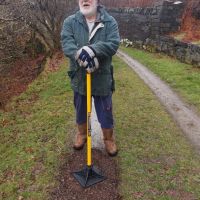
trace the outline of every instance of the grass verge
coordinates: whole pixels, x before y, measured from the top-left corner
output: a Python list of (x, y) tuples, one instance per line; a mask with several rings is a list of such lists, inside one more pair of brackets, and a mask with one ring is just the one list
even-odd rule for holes
[(61, 65), (60, 70), (53, 73), (48, 71), (48, 68), (29, 86), (27, 91), (18, 97), (15, 98), (9, 106), (9, 112), (0, 112), (1, 148), (0, 146), (1, 155), (0, 172), (1, 170), (0, 183), (1, 199), (11, 200), (16, 199), (33, 199), (42, 200), (47, 199), (48, 192), (56, 184), (55, 177), (62, 157), (69, 149), (66, 144), (68, 143), (70, 132), (72, 132), (74, 121), (72, 101), (72, 93), (70, 87), (69, 82), (66, 78), (66, 62)]
[(113, 98), (114, 102), (114, 110), (116, 126), (116, 135), (117, 143), (120, 149), (118, 159), (118, 163), (121, 170), (121, 178), (120, 191), (125, 200), (139, 199), (148, 200), (152, 199), (159, 200), (186, 199), (200, 199), (200, 187), (196, 187), (200, 184), (200, 158), (193, 151), (192, 147), (172, 120), (163, 107), (149, 89), (127, 65), (118, 58), (114, 59), (116, 87), (116, 91)]
[(158, 75), (158, 76), (172, 87), (180, 96), (184, 98), (184, 100), (192, 105), (194, 105), (200, 113), (200, 68), (194, 68), (193, 66), (179, 62), (179, 61), (171, 58), (167, 56), (159, 54), (155, 54), (136, 49), (132, 48), (128, 48), (122, 47), (120, 48), (130, 56), (136, 59), (140, 62), (146, 66), (153, 72)]
[[(124, 200), (134, 199), (198, 199), (200, 196), (200, 189), (198, 186), (200, 182), (200, 158), (193, 152), (192, 148), (161, 105), (158, 102), (155, 97), (130, 68), (125, 65), (122, 61), (115, 57), (114, 59), (116, 86), (117, 90), (114, 94), (114, 110), (116, 125), (116, 133), (117, 143), (120, 149), (119, 155), (116, 159), (120, 167), (121, 184), (119, 188)], [(1, 143), (1, 162), (0, 166), (1, 174), (0, 184), (1, 199), (11, 200), (16, 199), (35, 199), (40, 200), (48, 199), (48, 193), (57, 183), (55, 179), (61, 162), (65, 160), (64, 155), (70, 151), (71, 133), (73, 130), (74, 120), (72, 94), (66, 74), (66, 61), (57, 72), (51, 73), (44, 71), (29, 87), (27, 91), (13, 101), (10, 105), (10, 112), (0, 113)]]

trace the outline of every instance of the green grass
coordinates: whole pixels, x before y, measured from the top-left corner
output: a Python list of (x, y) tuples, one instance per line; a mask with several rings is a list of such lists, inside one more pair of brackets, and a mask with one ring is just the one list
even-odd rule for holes
[[(197, 199), (200, 197), (200, 161), (199, 157), (194, 153), (192, 148), (179, 130), (152, 93), (136, 75), (133, 71), (122, 62), (119, 58), (115, 57), (114, 59), (116, 86), (116, 91), (113, 98), (114, 113), (116, 125), (115, 127), (117, 143), (120, 149), (119, 154), (116, 158), (120, 169), (120, 183), (119, 188), (124, 200), (134, 199), (154, 199), (158, 200), (179, 199), (183, 199), (183, 197), (193, 197)], [(26, 92), (15, 98), (9, 106), (10, 111), (5, 113), (0, 113), (1, 147), (1, 161), (0, 165), (1, 177), (1, 183), (0, 187), (1, 195), (1, 199), (11, 200), (16, 199), (23, 199), (43, 200), (48, 199), (49, 191), (58, 184), (55, 177), (62, 162), (66, 161), (64, 155), (70, 151), (71, 147), (72, 136), (74, 131), (74, 116), (72, 92), (70, 88), (69, 81), (66, 77), (66, 62), (64, 62), (58, 72), (50, 73), (46, 70), (31, 84)]]
[(194, 68), (193, 66), (179, 62), (179, 61), (163, 55), (150, 53), (143, 51), (131, 48), (129, 48), (121, 47), (122, 50), (132, 57), (136, 59), (143, 64), (147, 66), (150, 70), (156, 74), (163, 80), (171, 86), (180, 96), (184, 98), (185, 101), (196, 107), (199, 112), (200, 112), (200, 68)]
[(200, 158), (193, 151), (192, 147), (164, 109), (149, 89), (128, 66), (118, 58), (114, 58), (114, 63), (116, 86), (116, 91), (113, 97), (114, 103), (114, 113), (116, 126), (115, 128), (117, 143), (120, 149), (117, 160), (120, 167), (120, 191), (125, 200), (139, 199), (148, 200), (153, 199), (158, 200), (187, 199), (200, 199)]
[(1, 141), (1, 161), (0, 165), (1, 177), (1, 183), (0, 187), (1, 195), (0, 199), (13, 200), (22, 197), (25, 199), (33, 199), (42, 200), (47, 199), (48, 191), (57, 184), (55, 178), (62, 157), (69, 149), (67, 145), (70, 138), (70, 133), (74, 124), (74, 115), (72, 103), (72, 93), (66, 75), (66, 62), (62, 64), (60, 71), (50, 73), (46, 70), (30, 85), (27, 91), (18, 97), (17, 96), (9, 106), (10, 112), (0, 112), (0, 119)]

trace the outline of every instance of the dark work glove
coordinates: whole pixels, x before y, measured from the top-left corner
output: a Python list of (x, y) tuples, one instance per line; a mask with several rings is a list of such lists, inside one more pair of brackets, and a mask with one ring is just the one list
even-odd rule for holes
[(87, 46), (83, 46), (82, 48), (78, 50), (75, 57), (77, 61), (80, 66), (85, 67), (92, 61), (95, 56), (95, 52), (94, 51), (91, 47)]
[(92, 62), (89, 62), (87, 66), (85, 68), (87, 72), (87, 73), (91, 73), (95, 71), (99, 68), (99, 63), (97, 58), (95, 57), (90, 61)]
[(93, 72), (97, 69), (99, 68), (99, 64), (98, 60), (95, 56), (95, 52), (94, 51), (91, 47), (87, 46), (83, 46), (82, 48), (77, 51), (75, 58), (79, 65), (80, 66), (85, 68), (88, 73), (92, 73)]

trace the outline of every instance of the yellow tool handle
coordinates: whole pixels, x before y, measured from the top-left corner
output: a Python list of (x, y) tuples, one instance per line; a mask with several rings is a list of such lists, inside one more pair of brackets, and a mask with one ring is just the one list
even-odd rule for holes
[(92, 162), (91, 161), (91, 104), (92, 106), (91, 101), (91, 97), (92, 99), (91, 94), (91, 74), (87, 73), (86, 77), (87, 81), (86, 86), (87, 84), (87, 165), (90, 166), (91, 166)]

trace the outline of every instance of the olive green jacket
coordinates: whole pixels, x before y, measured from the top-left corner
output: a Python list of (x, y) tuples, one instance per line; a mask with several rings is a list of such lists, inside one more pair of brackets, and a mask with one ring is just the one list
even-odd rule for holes
[(75, 59), (75, 55), (78, 49), (86, 45), (90, 45), (95, 51), (99, 62), (99, 67), (96, 71), (91, 74), (92, 80), (92, 95), (103, 96), (110, 94), (114, 89), (113, 82), (114, 82), (112, 74), (112, 57), (116, 52), (119, 46), (120, 39), (119, 35), (118, 26), (116, 20), (106, 12), (104, 8), (99, 6), (98, 9), (98, 16), (93, 30), (90, 36), (89, 34), (89, 30), (84, 16), (79, 11), (65, 19), (63, 25), (61, 33), (61, 42), (63, 50), (65, 55), (70, 58), (70, 71), (68, 71), (68, 75), (70, 76), (72, 89), (80, 94), (85, 95), (86, 93), (86, 70), (78, 65)]

